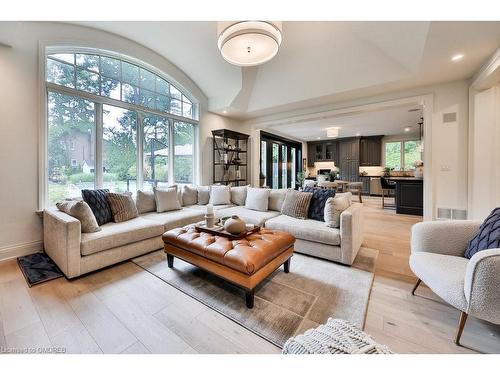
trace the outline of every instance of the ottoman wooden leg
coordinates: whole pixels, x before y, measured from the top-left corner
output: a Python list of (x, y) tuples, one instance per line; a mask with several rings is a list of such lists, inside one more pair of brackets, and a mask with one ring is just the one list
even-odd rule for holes
[(289, 259), (285, 261), (283, 265), (284, 267), (284, 271), (285, 273), (289, 273), (290, 269), (291, 258), (289, 258)]
[(254, 305), (254, 290), (250, 290), (252, 291), (245, 291), (246, 303), (247, 308), (252, 309)]
[(173, 268), (174, 258), (174, 256), (170, 254), (167, 254), (167, 263), (169, 268)]

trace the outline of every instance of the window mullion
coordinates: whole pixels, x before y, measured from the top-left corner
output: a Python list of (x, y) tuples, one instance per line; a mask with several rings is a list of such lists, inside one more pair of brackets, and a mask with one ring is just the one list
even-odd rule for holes
[(136, 172), (137, 180), (136, 182), (137, 186), (137, 190), (143, 190), (144, 178), (143, 173), (144, 169), (143, 167), (144, 159), (143, 155), (144, 155), (143, 149), (144, 143), (143, 144), (144, 136), (143, 115), (141, 112), (137, 112), (137, 132), (136, 130), (137, 138), (137, 168)]
[(95, 182), (96, 188), (103, 188), (103, 107), (101, 103), (95, 103), (96, 115), (95, 150)]
[(169, 129), (169, 155), (168, 166), (169, 164), (168, 171), (169, 169), (168, 175), (169, 185), (173, 185), (175, 184), (174, 175), (174, 156), (175, 152), (174, 147), (175, 149), (174, 142), (174, 121), (170, 119), (168, 119)]

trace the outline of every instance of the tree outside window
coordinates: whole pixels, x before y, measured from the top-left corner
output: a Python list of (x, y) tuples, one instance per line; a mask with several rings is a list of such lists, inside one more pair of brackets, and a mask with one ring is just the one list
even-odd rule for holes
[(420, 151), (420, 140), (409, 140), (405, 141), (401, 141), (385, 142), (385, 167), (390, 168), (396, 171), (406, 170), (407, 171), (415, 169), (415, 162), (422, 159), (422, 155)]

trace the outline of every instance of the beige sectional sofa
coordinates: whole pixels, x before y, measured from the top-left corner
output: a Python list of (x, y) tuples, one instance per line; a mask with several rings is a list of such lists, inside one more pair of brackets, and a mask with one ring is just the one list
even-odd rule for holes
[[(68, 278), (73, 278), (134, 257), (159, 249), (163, 247), (161, 235), (170, 229), (202, 221), (206, 210), (206, 205), (183, 206), (180, 210), (159, 213), (147, 212), (134, 219), (119, 223), (108, 223), (101, 226), (101, 231), (92, 233), (81, 233), (80, 222), (75, 218), (56, 209), (44, 210), (44, 244), (46, 253), (51, 257)], [(340, 228), (328, 228), (324, 222), (307, 219), (303, 220), (283, 215), (278, 211), (255, 211), (236, 205), (227, 205), (213, 206), (216, 216), (221, 217), (237, 215), (246, 222), (288, 232), (296, 237), (295, 251), (350, 265), (354, 260), (363, 240), (363, 212), (361, 203), (354, 203), (342, 213), (340, 219)]]

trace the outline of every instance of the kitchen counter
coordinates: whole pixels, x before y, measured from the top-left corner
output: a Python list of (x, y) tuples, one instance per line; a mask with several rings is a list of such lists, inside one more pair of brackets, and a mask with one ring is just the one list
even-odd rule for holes
[(423, 178), (407, 177), (396, 177), (396, 176), (387, 178), (391, 181), (395, 181), (396, 185), (395, 197), (396, 201), (396, 212), (399, 214), (405, 214), (423, 216)]
[(390, 176), (392, 177), (387, 177), (388, 180), (395, 181), (422, 181), (423, 183), (423, 178), (419, 178), (410, 176)]

